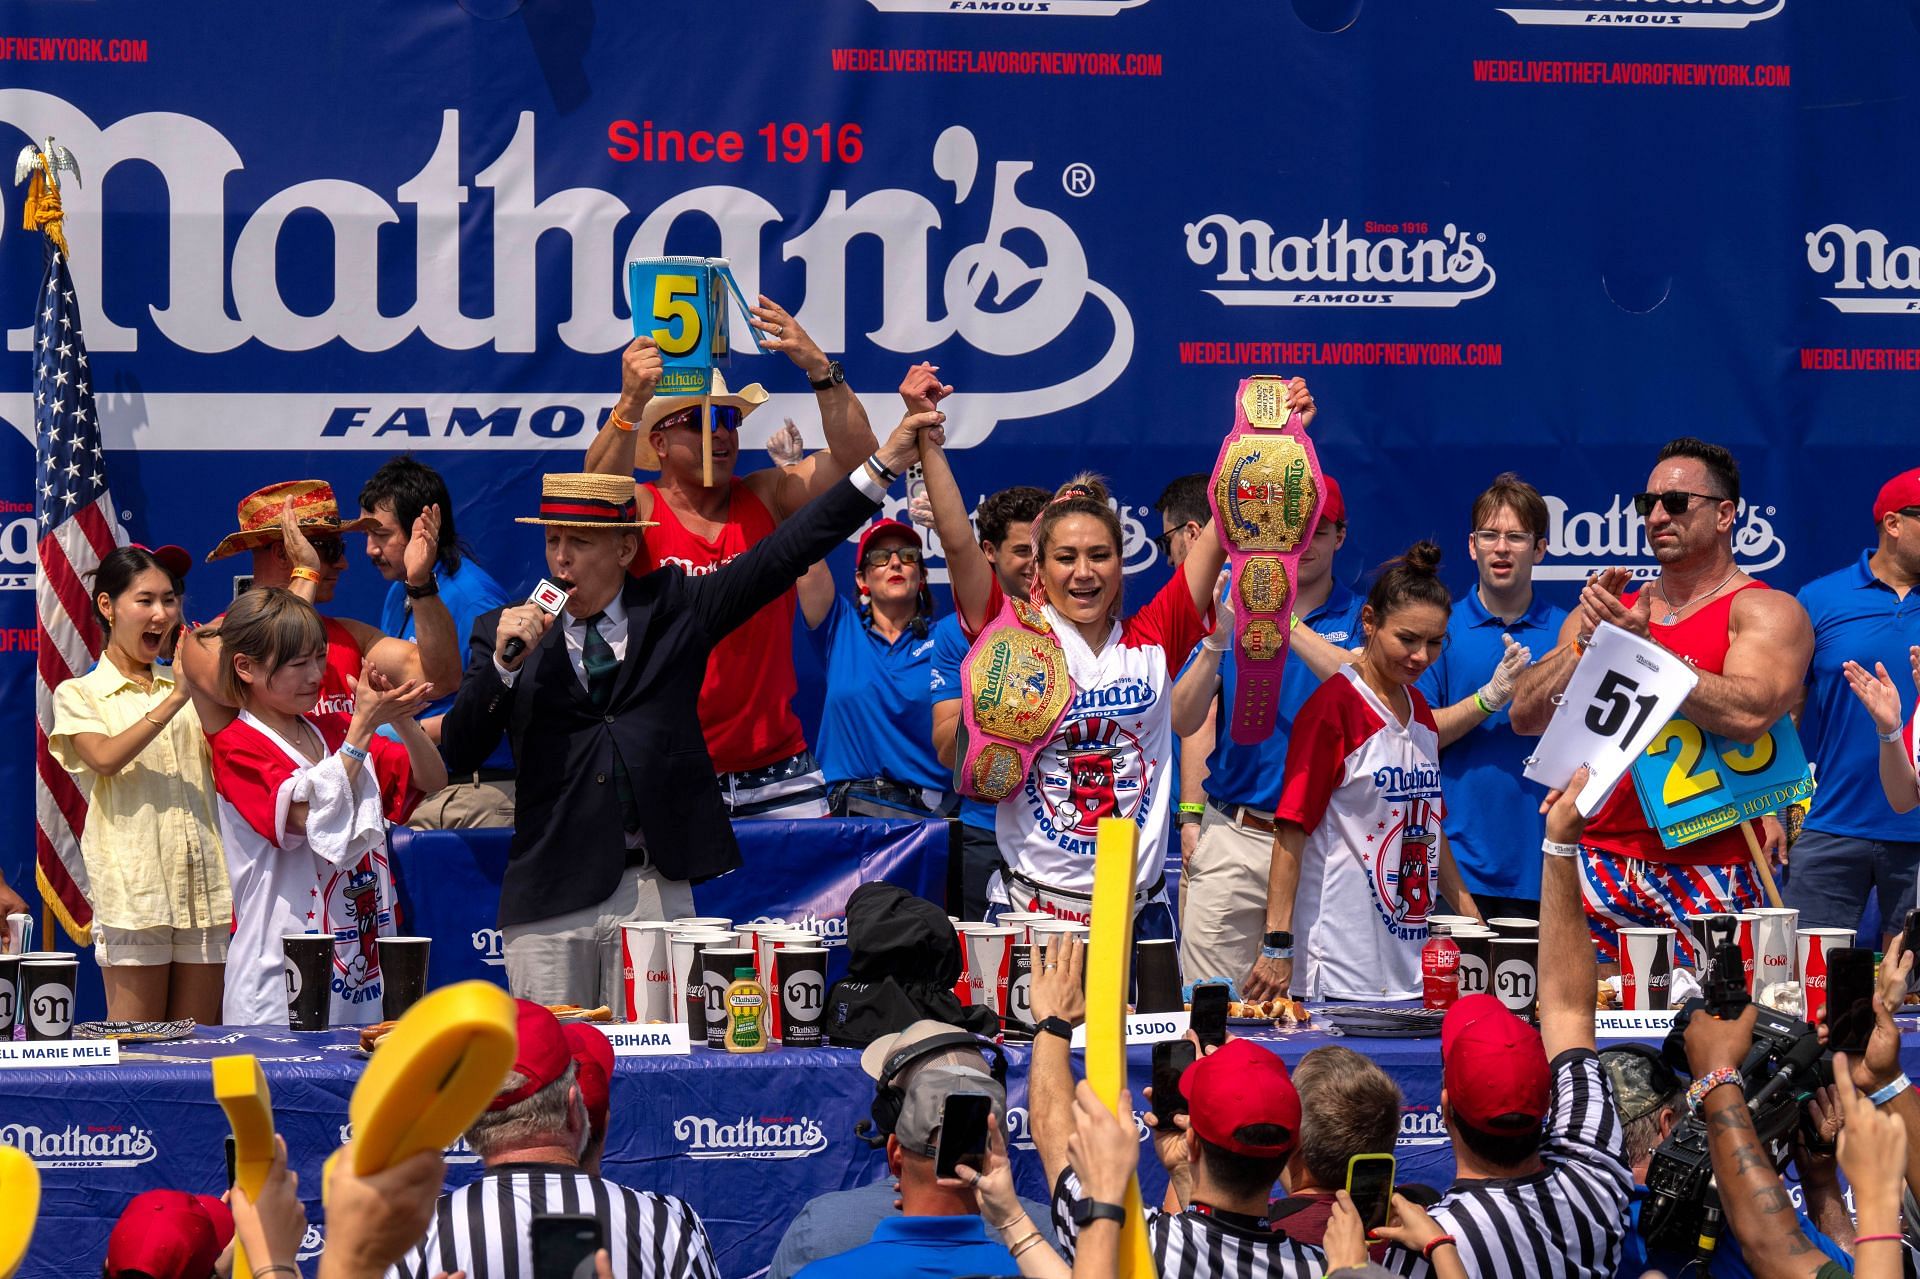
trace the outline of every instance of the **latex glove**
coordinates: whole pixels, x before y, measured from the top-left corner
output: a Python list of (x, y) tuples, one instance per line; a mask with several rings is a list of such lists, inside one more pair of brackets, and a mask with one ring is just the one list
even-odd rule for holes
[(1503, 633), (1504, 652), (1487, 682), (1476, 693), (1488, 708), (1497, 711), (1506, 706), (1512, 697), (1519, 675), (1533, 661), (1530, 649), (1518, 643), (1508, 634)]
[(805, 449), (800, 429), (792, 418), (784, 419), (784, 425), (769, 436), (766, 447), (774, 465), (784, 467), (794, 465), (805, 458)]

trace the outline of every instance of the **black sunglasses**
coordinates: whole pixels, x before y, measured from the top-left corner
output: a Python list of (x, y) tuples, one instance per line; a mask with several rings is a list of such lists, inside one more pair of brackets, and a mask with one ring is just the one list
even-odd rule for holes
[(863, 566), (869, 569), (884, 567), (892, 557), (897, 555), (905, 566), (919, 565), (923, 559), (923, 549), (916, 547), (887, 546), (870, 548), (864, 553)]
[(1159, 535), (1154, 536), (1152, 540), (1162, 556), (1171, 559), (1171, 542), (1174, 535), (1188, 531), (1197, 521), (1188, 521)]
[(1715, 503), (1732, 500), (1721, 496), (1678, 490), (1669, 490), (1659, 493), (1643, 492), (1634, 496), (1633, 505), (1636, 512), (1643, 518), (1651, 514), (1657, 503), (1670, 515), (1679, 515), (1686, 512), (1693, 497)]
[(344, 542), (337, 538), (324, 537), (310, 540), (310, 544), (322, 562), (329, 565), (339, 564), (347, 554)]

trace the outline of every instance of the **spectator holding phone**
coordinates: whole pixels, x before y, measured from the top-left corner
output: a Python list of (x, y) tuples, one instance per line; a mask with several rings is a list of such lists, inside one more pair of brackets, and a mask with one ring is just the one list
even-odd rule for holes
[(1369, 1239), (1393, 1243), (1407, 1253), (1431, 1251), (1433, 1272), (1438, 1279), (1467, 1279), (1467, 1271), (1456, 1248), (1444, 1246), (1447, 1237), (1426, 1210), (1397, 1192), (1391, 1197), (1388, 1223), (1369, 1232), (1347, 1190), (1335, 1193), (1326, 1227), (1325, 1246), (1328, 1274), (1356, 1271), (1384, 1276), (1393, 1273), (1370, 1262)]
[[(1873, 996), (1874, 1025), (1863, 1051), (1850, 1054), (1852, 1083), (1855, 1089), (1883, 1110), (1900, 1118), (1909, 1133), (1920, 1133), (1920, 1096), (1915, 1093), (1900, 1063), (1901, 1034), (1893, 1018), (1893, 1010), (1902, 1007), (1916, 958), (1905, 950), (1905, 937), (1897, 931), (1888, 943), (1877, 972), (1877, 987)], [(1907, 1185), (1920, 1197), (1920, 1148), (1909, 1154), (1906, 1176)], [(1828, 1009), (1821, 1010), (1816, 1029), (1823, 1044), (1829, 1043)], [(1836, 1084), (1842, 1058), (1835, 1055)]]
[[(1370, 1059), (1344, 1046), (1327, 1046), (1308, 1052), (1290, 1074), (1301, 1099), (1302, 1115), (1299, 1143), (1288, 1161), (1282, 1178), (1287, 1194), (1270, 1206), (1268, 1215), (1273, 1224), (1301, 1242), (1320, 1246), (1354, 1157), (1373, 1154), (1392, 1156), (1398, 1136), (1403, 1096), (1395, 1081)], [(1376, 1260), (1384, 1250), (1375, 1248)]]

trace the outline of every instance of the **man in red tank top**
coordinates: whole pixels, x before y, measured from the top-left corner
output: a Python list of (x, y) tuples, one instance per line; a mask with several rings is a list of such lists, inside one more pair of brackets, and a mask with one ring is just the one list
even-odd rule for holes
[[(1772, 591), (1737, 568), (1731, 548), (1740, 502), (1738, 465), (1725, 448), (1685, 436), (1663, 447), (1646, 491), (1634, 499), (1660, 572), (1640, 590), (1622, 595), (1630, 577), (1626, 569), (1606, 569), (1588, 582), (1562, 629), (1559, 648), (1521, 675), (1510, 714), (1516, 731), (1534, 736), (1543, 733), (1595, 627), (1607, 621), (1686, 657), (1701, 677), (1678, 713), (1708, 732), (1752, 744), (1794, 706), (1811, 658), (1814, 636), (1805, 610), (1788, 593)], [(1584, 829), (1580, 858), (1588, 918), (1602, 961), (1617, 963), (1620, 926), (1674, 927), (1681, 956), (1692, 954), (1689, 914), (1748, 909), (1766, 902), (1745, 834), (1737, 827), (1667, 850), (1646, 817), (1631, 779), (1623, 779)], [(1776, 825), (1765, 833), (1769, 844), (1780, 846)]]
[[(705, 485), (699, 397), (653, 397), (661, 374), (661, 355), (651, 338), (637, 337), (622, 354), (622, 396), (586, 454), (587, 471), (630, 476), (637, 469), (660, 471), (657, 481), (635, 484), (640, 520), (653, 522), (629, 571), (638, 577), (669, 564), (694, 577), (713, 572), (764, 538), (807, 502), (859, 467), (879, 445), (864, 410), (840, 369), (784, 308), (762, 295), (749, 314), (765, 348), (785, 352), (807, 377), (816, 395), (827, 447), (791, 465), (770, 467), (736, 478), (741, 424), (769, 396), (757, 383), (730, 394), (716, 370), (713, 404), (712, 486)], [(826, 786), (791, 706), (796, 689), (792, 650), (795, 597), (791, 589), (715, 646), (699, 697), (699, 717), (730, 813), (737, 818), (794, 818), (827, 815)]]
[[(414, 601), (417, 643), (386, 636), (377, 628), (351, 619), (323, 618), (329, 641), (326, 668), (313, 718), (344, 733), (353, 713), (355, 685), (364, 665), (375, 664), (396, 686), (414, 678), (432, 680), (436, 694), (451, 693), (459, 686), (462, 664), (454, 621), (438, 595), (433, 570), (438, 542), (440, 511), (430, 506), (417, 518), (404, 551), (405, 578)], [(251, 586), (284, 588), (317, 606), (329, 602), (348, 560), (342, 534), (369, 530), (378, 522), (367, 518), (342, 523), (335, 493), (325, 481), (303, 480), (272, 484), (243, 498), (238, 507), (239, 531), (226, 536), (206, 558), (207, 563), (251, 550)], [(177, 659), (198, 690), (217, 690), (218, 639), (180, 644)], [(210, 734), (221, 725), (205, 725)]]

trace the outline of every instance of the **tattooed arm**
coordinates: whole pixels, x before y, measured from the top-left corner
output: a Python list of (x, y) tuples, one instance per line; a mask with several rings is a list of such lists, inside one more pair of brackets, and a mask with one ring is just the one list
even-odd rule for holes
[[(1702, 1109), (1709, 1136), (1713, 1173), (1729, 1231), (1738, 1239), (1747, 1262), (1758, 1279), (1811, 1279), (1827, 1259), (1804, 1233), (1796, 1209), (1757, 1134), (1741, 1087), (1727, 1082), (1707, 1092)], [(1755, 1011), (1750, 1007), (1738, 1020), (1724, 1021), (1698, 1009), (1689, 1020), (1686, 1036), (1687, 1055), (1696, 1080), (1721, 1067), (1738, 1068), (1751, 1043)]]

